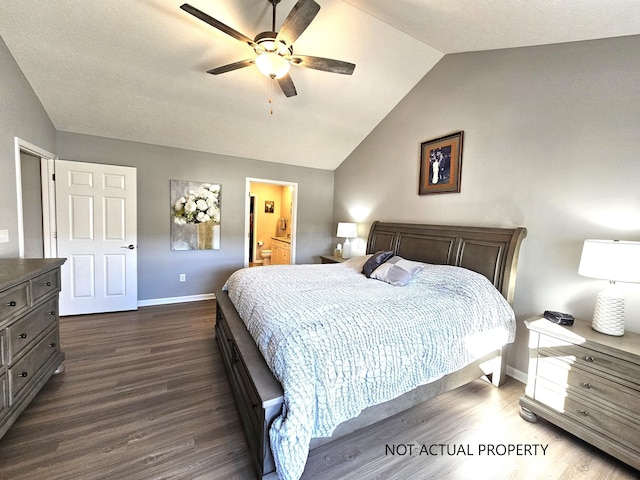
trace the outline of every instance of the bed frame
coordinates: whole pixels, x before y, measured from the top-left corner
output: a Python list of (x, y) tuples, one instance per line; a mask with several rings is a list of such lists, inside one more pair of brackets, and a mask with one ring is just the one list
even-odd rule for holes
[[(459, 266), (478, 272), (489, 278), (510, 304), (513, 300), (520, 243), (526, 236), (526, 228), (503, 229), (498, 228), (389, 223), (375, 221), (371, 227), (367, 244), (367, 254), (382, 250), (393, 250), (395, 254), (407, 259), (429, 263)], [(216, 291), (216, 335), (255, 465), (262, 479), (269, 480), (278, 478), (270, 448), (268, 430), (274, 418), (280, 415), (283, 398), (281, 384), (275, 379), (225, 291)], [(505, 357), (500, 349), (471, 364), (436, 381), (423, 385), (392, 400), (366, 408), (360, 415), (338, 425), (331, 437), (312, 439), (310, 447), (312, 449), (396, 414), (443, 393), (459, 387), (484, 376), (498, 387), (505, 379)]]

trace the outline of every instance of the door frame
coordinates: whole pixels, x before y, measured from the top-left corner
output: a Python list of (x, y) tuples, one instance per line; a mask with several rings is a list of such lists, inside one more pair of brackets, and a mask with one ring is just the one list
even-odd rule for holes
[(42, 213), (44, 252), (44, 258), (54, 258), (57, 254), (55, 227), (55, 193), (52, 174), (54, 162), (58, 157), (56, 155), (18, 137), (14, 137), (15, 155), (16, 188), (17, 202), (16, 212), (18, 243), (18, 258), (24, 258), (25, 251), (24, 224), (22, 194), (22, 184), (21, 151), (41, 158)]
[[(291, 264), (295, 264), (296, 258), (296, 243), (298, 196), (298, 183), (285, 181), (246, 177), (245, 198), (245, 212), (244, 216), (245, 220), (244, 249), (244, 267), (249, 267), (249, 237), (250, 223), (249, 219), (250, 211), (250, 187), (251, 183), (260, 183), (292, 187), (292, 216), (291, 245), (291, 249), (290, 256)], [(254, 220), (254, 229), (255, 227), (255, 218)]]

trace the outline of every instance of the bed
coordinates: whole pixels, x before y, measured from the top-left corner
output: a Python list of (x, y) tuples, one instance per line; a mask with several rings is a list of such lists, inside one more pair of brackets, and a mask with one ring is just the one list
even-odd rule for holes
[[(513, 299), (520, 243), (527, 233), (525, 228), (464, 227), (374, 222), (368, 234), (367, 253), (390, 251), (403, 259), (428, 264), (404, 287), (391, 286), (384, 282), (366, 278), (360, 272), (367, 257), (352, 259), (337, 265), (285, 266), (243, 270), (233, 274), (223, 289), (217, 292), (216, 335), (255, 465), (262, 479), (278, 478), (276, 464), (281, 478), (297, 478), (301, 473), (309, 450), (381, 420), (478, 378), (485, 377), (497, 386), (504, 380), (505, 362), (503, 351), (515, 334), (515, 318), (509, 318), (499, 325), (497, 317), (514, 316), (509, 306)], [(433, 341), (421, 328), (438, 332), (455, 323), (455, 330), (467, 328), (465, 322), (452, 322), (450, 317), (483, 316), (483, 327), (469, 326), (480, 337), (483, 350), (476, 354), (462, 348), (453, 360), (431, 362), (415, 374), (392, 377), (403, 385), (374, 383), (368, 378), (354, 378), (363, 388), (348, 385), (336, 395), (335, 385), (343, 386), (343, 378), (336, 379), (331, 366), (328, 374), (321, 371), (324, 365), (348, 363), (346, 370), (356, 372), (354, 377), (363, 377), (386, 367), (359, 367), (355, 361), (380, 345), (389, 350), (385, 356), (393, 363), (412, 361), (417, 347), (430, 351), (433, 359), (445, 358), (437, 348), (455, 349), (457, 344), (444, 345), (450, 334)], [(498, 298), (467, 315), (466, 307), (456, 310), (459, 299), (443, 301), (434, 318), (408, 326), (398, 322), (415, 317), (411, 291), (450, 288), (471, 297), (472, 289), (465, 287), (467, 280), (478, 290)], [(350, 316), (344, 304), (366, 299), (361, 308), (382, 311), (387, 300), (378, 300), (387, 290), (400, 300), (391, 310), (408, 308), (375, 324), (367, 316), (362, 322), (358, 315), (349, 318), (341, 325), (336, 319)], [(373, 335), (372, 331), (385, 330), (384, 337), (343, 356), (344, 349), (351, 348), (350, 337), (362, 336), (365, 343)], [(308, 321), (296, 310), (297, 300), (309, 297), (312, 311)], [(480, 329), (505, 331), (493, 344)], [(316, 382), (315, 375), (330, 380), (325, 387), (305, 387), (307, 381)], [(334, 399), (356, 395), (355, 404), (333, 405)], [(324, 276), (335, 284), (336, 289), (322, 293)], [(443, 275), (455, 278), (454, 287), (446, 286), (440, 279)], [(405, 343), (391, 343), (390, 336), (411, 339)], [(270, 300), (281, 292), (285, 307)], [(302, 425), (307, 414), (315, 416), (310, 426)], [(330, 362), (332, 344), (338, 345), (333, 355), (341, 361)], [(429, 293), (430, 303), (436, 305), (439, 294)], [(296, 277), (309, 277), (314, 280), (308, 285)], [(361, 294), (355, 293), (360, 283), (367, 287)], [(274, 317), (268, 329), (262, 318)], [(291, 363), (296, 357), (303, 357), (301, 366)], [(315, 397), (305, 398), (306, 390), (312, 390)], [(338, 331), (335, 341), (326, 332)], [(302, 339), (294, 338), (293, 332), (302, 332)], [(285, 275), (290, 283), (278, 284)], [(470, 337), (470, 330), (461, 334)], [(424, 347), (417, 339), (424, 338)]]

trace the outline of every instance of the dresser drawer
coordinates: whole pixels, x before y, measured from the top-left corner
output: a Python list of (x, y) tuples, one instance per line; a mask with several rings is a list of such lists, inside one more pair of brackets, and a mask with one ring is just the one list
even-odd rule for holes
[(609, 380), (599, 375), (572, 366), (568, 363), (551, 357), (540, 355), (538, 359), (536, 376), (558, 385), (559, 388), (564, 388), (578, 397), (583, 396), (596, 402), (601, 401), (627, 415), (635, 416), (640, 423), (640, 412), (637, 407), (640, 396), (640, 391)]
[(6, 329), (7, 341), (7, 350), (8, 362), (14, 361), (21, 353), (25, 349), (43, 332), (58, 322), (58, 297), (54, 297), (39, 307), (31, 313), (21, 319)]
[(240, 387), (243, 391), (243, 397), (248, 400), (248, 415), (255, 433), (261, 432), (262, 420), (260, 417), (262, 413), (261, 402), (257, 393), (254, 388), (248, 373), (235, 344), (233, 342), (232, 346), (234, 361), (232, 369), (236, 376), (240, 381)]
[(229, 329), (225, 320), (217, 322), (216, 330), (221, 348), (225, 356), (225, 360), (229, 358), (229, 368), (232, 375), (232, 381), (239, 390), (239, 395), (243, 400), (246, 413), (254, 433), (260, 432), (260, 416), (257, 410), (261, 403), (247, 372)]
[(640, 430), (640, 425), (626, 418), (601, 409), (593, 405), (588, 405), (570, 396), (567, 400), (564, 412), (578, 422), (588, 426), (631, 448), (638, 449), (638, 438)]
[(635, 449), (640, 448), (638, 444), (638, 437), (640, 429), (640, 424), (632, 418), (620, 414), (605, 407), (606, 403), (597, 403), (586, 397), (576, 395), (573, 391), (560, 388), (555, 384), (539, 378), (536, 383), (535, 400), (548, 406), (577, 423), (595, 430), (628, 446)]
[(609, 376), (614, 375), (624, 379), (628, 378), (633, 379), (640, 379), (640, 364), (631, 362), (587, 348), (577, 345), (571, 345), (547, 336), (540, 336), (540, 346), (538, 351), (545, 356), (558, 358), (585, 369), (601, 372)]
[(275, 464), (270, 450), (269, 429), (272, 422), (282, 412), (283, 393), (280, 385), (273, 376), (244, 324), (235, 311), (226, 293), (227, 292), (216, 292), (217, 303), (216, 316), (216, 338), (220, 347), (225, 366), (253, 459), (259, 471), (266, 475), (271, 472), (275, 472)]
[(3, 419), (8, 413), (9, 405), (9, 401), (7, 380), (7, 376), (3, 374), (0, 377), (0, 419)]
[(28, 309), (30, 305), (28, 292), (29, 288), (29, 282), (24, 282), (0, 293), (0, 324), (4, 320), (12, 317)]
[[(5, 331), (7, 330), (2, 329), (4, 330), (0, 330), (0, 368), (4, 366), (7, 362), (7, 356), (5, 338)], [(0, 369), (0, 375), (4, 370)]]
[(54, 292), (60, 292), (60, 285), (59, 270), (56, 269), (41, 275), (31, 280), (32, 300), (34, 304), (42, 298)]
[(59, 331), (57, 327), (52, 330), (41, 340), (23, 357), (8, 369), (9, 380), (10, 404), (12, 404), (25, 386), (31, 383), (31, 380), (36, 377), (40, 369), (52, 355), (59, 351)]

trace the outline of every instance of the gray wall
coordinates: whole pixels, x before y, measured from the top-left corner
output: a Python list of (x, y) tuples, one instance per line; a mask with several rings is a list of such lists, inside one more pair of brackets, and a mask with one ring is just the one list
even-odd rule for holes
[(1, 38), (0, 39), (0, 225), (0, 230), (8, 230), (10, 242), (0, 244), (0, 257), (17, 257), (19, 253), (17, 222), (16, 217), (17, 201), (15, 157), (15, 136), (52, 153), (56, 153), (55, 129), (44, 109)]
[[(580, 277), (577, 273), (583, 239), (592, 238), (640, 240), (640, 83), (640, 36), (507, 50), (448, 55), (414, 88), (335, 172), (334, 221), (355, 220), (361, 222), (359, 233), (363, 234), (374, 219), (430, 223), (495, 226), (526, 226), (530, 235), (523, 241), (514, 306), (519, 321), (517, 343), (508, 356), (510, 365), (524, 372), (527, 367), (526, 330), (521, 320), (547, 309), (567, 311), (590, 320), (597, 292), (604, 288), (607, 282)], [(417, 196), (420, 142), (459, 130), (465, 130), (461, 193)], [(627, 301), (626, 329), (640, 333), (640, 285), (622, 285)]]
[[(165, 147), (63, 132), (57, 132), (58, 154), (60, 159), (137, 167), (138, 181), (138, 298), (144, 300), (210, 293), (221, 286), (230, 273), (243, 266), (244, 255), (245, 201), (246, 177), (298, 183), (298, 205), (296, 263), (319, 263), (318, 255), (328, 253), (331, 241), (333, 186), (334, 172)], [(221, 183), (221, 250), (201, 251), (170, 251), (170, 198), (169, 185), (171, 179)], [(187, 273), (187, 282), (181, 284), (178, 280), (180, 273)]]

